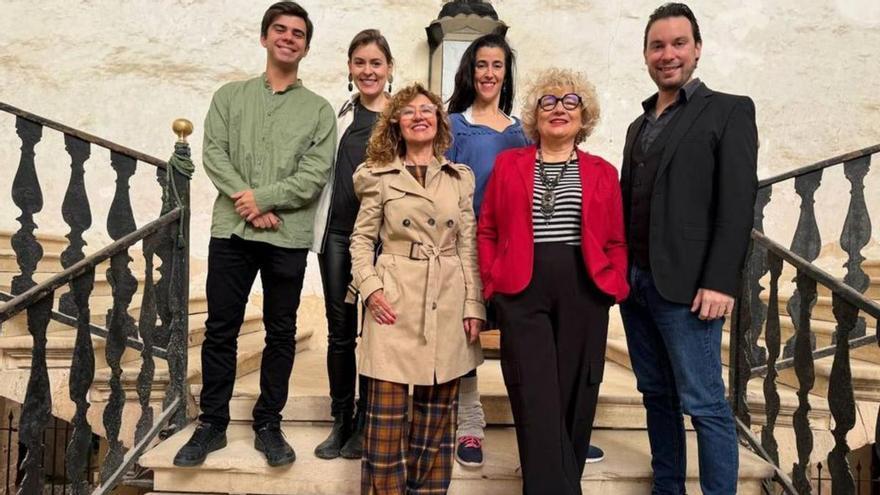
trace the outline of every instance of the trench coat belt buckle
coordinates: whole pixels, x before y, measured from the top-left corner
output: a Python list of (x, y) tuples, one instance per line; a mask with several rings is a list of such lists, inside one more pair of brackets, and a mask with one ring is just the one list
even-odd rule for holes
[(425, 244), (420, 242), (398, 241), (390, 241), (383, 244), (382, 250), (382, 254), (388, 254), (404, 256), (412, 260), (422, 260), (420, 261), (430, 260), (440, 256), (452, 256), (457, 253), (456, 246), (452, 244), (443, 247), (439, 247), (429, 244)]

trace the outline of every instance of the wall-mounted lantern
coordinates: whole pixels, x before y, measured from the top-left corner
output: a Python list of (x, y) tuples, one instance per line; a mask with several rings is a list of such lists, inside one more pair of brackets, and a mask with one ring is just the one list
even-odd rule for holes
[(428, 81), (430, 90), (440, 95), (445, 102), (451, 96), (454, 84), (454, 77), (462, 55), (471, 42), (480, 36), (494, 32), (504, 35), (509, 27), (498, 19), (496, 11), (488, 1), (478, 0), (452, 0), (444, 4), (438, 16), (426, 29), (430, 50), (429, 73)]

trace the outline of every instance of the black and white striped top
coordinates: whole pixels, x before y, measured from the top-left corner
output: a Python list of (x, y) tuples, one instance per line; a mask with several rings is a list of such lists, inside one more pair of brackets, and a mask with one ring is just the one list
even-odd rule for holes
[[(564, 243), (570, 245), (580, 245), (581, 233), (581, 214), (582, 192), (577, 160), (570, 163), (554, 189), (555, 195), (555, 206), (553, 215), (549, 218), (544, 216), (541, 207), (543, 194), (546, 189), (540, 178), (540, 167), (536, 160), (534, 176), (534, 189), (532, 205), (532, 213), (535, 243)], [(562, 171), (565, 162), (555, 163), (544, 162), (545, 175), (552, 180)]]

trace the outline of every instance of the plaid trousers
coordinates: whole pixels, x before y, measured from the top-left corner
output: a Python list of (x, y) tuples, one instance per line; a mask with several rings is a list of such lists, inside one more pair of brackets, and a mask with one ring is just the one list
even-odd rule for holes
[(414, 385), (412, 420), (407, 431), (407, 417), (408, 385), (367, 378), (366, 424), (362, 464), (361, 495), (413, 495), (446, 494), (451, 481), (454, 449), (454, 427), (456, 422), (457, 400), (459, 380), (431, 386)]

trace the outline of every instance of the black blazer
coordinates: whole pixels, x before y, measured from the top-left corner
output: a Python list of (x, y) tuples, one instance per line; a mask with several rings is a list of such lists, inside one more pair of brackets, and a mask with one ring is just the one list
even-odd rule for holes
[[(683, 304), (691, 304), (698, 288), (705, 288), (736, 296), (740, 276), (749, 242), (757, 184), (756, 168), (758, 143), (754, 103), (747, 97), (714, 92), (701, 83), (681, 111), (682, 115), (674, 122), (661, 156), (652, 191), (649, 236), (649, 258), (655, 285), (664, 299)], [(626, 224), (629, 228), (631, 151), (644, 119), (642, 114), (628, 128), (625, 144), (621, 178)]]

